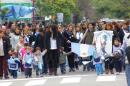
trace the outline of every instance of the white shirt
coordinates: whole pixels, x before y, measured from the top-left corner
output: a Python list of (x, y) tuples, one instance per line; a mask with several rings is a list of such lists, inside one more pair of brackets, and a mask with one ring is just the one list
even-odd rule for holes
[(16, 45), (19, 41), (19, 35), (16, 35), (12, 34), (10, 39), (12, 47), (14, 50), (16, 47)]
[(53, 50), (57, 49), (57, 44), (56, 39), (50, 38), (50, 49)]
[(113, 53), (121, 49), (121, 46), (120, 45), (117, 47), (113, 45)]
[(82, 39), (83, 35), (83, 33), (79, 32), (76, 33), (76, 38), (78, 39)]
[(0, 39), (0, 56), (4, 56), (4, 52), (3, 45), (3, 39)]
[(127, 37), (130, 35), (130, 33), (125, 33), (123, 44), (123, 48), (125, 48), (129, 46), (130, 46), (130, 38)]

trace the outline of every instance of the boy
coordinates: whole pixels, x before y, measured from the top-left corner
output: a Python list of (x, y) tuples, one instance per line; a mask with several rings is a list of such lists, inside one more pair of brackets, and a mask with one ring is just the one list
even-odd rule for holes
[(8, 64), (9, 70), (11, 74), (11, 77), (12, 75), (15, 80), (17, 78), (18, 74), (17, 74), (20, 62), (16, 55), (16, 52), (12, 51), (11, 54), (10, 58), (8, 60)]
[(25, 78), (30, 78), (32, 75), (33, 61), (33, 55), (31, 49), (31, 48), (28, 44), (26, 50), (24, 57), (23, 55), (23, 62), (25, 70)]
[(66, 72), (66, 66), (65, 68), (66, 60), (66, 56), (72, 53), (70, 52), (68, 53), (64, 52), (64, 49), (61, 49), (60, 52), (60, 56), (59, 60), (61, 72), (63, 74), (67, 73)]

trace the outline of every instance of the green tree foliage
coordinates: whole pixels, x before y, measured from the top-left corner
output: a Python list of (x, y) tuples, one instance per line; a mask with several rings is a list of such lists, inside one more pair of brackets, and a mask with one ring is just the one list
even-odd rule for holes
[(36, 10), (37, 15), (41, 16), (48, 15), (56, 15), (58, 13), (62, 13), (60, 12), (64, 13), (65, 19), (65, 21), (69, 21), (70, 19), (71, 14), (75, 12), (79, 12), (77, 4), (77, 0), (36, 0), (36, 4), (37, 12)]
[(99, 17), (103, 17), (116, 18), (122, 18), (129, 17), (130, 19), (129, 11), (130, 13), (130, 0), (91, 0), (91, 3), (96, 10), (98, 18)]

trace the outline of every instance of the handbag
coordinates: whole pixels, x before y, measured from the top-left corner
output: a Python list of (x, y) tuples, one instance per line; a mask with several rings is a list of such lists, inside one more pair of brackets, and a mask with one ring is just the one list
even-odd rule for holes
[(98, 57), (96, 58), (94, 58), (95, 63), (96, 62), (100, 62), (100, 59), (102, 58)]

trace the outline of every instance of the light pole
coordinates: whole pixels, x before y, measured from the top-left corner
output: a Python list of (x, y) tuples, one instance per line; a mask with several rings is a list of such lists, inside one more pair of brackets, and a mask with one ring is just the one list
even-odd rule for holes
[[(33, 10), (32, 19), (32, 23), (36, 22), (35, 21), (34, 16), (35, 18), (35, 10)], [(35, 7), (35, 0), (32, 0), (32, 6)]]
[[(32, 28), (35, 28), (36, 27), (35, 22), (35, 10), (33, 10), (32, 17)], [(35, 1), (37, 0), (31, 0), (32, 1), (32, 5), (35, 9)]]

